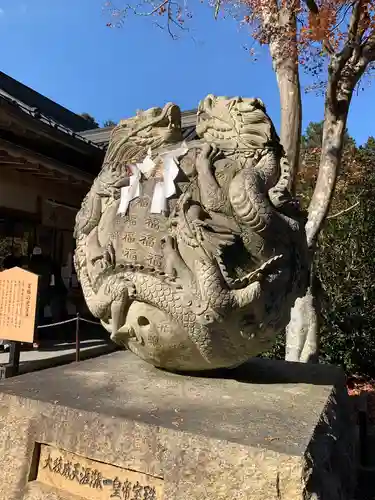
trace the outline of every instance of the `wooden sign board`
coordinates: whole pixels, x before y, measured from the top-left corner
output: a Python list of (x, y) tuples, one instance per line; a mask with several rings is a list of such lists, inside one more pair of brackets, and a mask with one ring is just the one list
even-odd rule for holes
[(0, 339), (6, 339), (4, 340), (32, 343), (34, 339), (35, 322), (38, 286), (38, 275), (17, 267), (0, 272)]
[(60, 491), (59, 498), (65, 498), (63, 491), (83, 499), (96, 500), (163, 500), (164, 479), (157, 477), (82, 457), (46, 444), (41, 444), (35, 480), (53, 487)]

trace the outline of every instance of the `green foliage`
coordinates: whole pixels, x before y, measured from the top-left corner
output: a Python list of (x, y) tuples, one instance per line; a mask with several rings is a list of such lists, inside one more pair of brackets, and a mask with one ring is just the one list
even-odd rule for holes
[(347, 373), (375, 376), (375, 281), (375, 258), (374, 254), (375, 234), (375, 171), (374, 167), (375, 155), (375, 140), (371, 137), (366, 144), (355, 152), (355, 163), (338, 185), (338, 189), (332, 205), (331, 215), (320, 238), (316, 260), (318, 273), (325, 292), (322, 310), (323, 321), (322, 325), (321, 354), (322, 360), (343, 366)]
[(98, 124), (93, 116), (88, 113), (81, 113), (81, 115), (80, 116), (90, 123), (93, 129), (94, 128), (99, 128), (99, 124)]
[(305, 133), (301, 139), (301, 144), (303, 149), (319, 148), (322, 144), (323, 126), (323, 121), (319, 122), (310, 122), (306, 129)]
[[(370, 137), (364, 146), (357, 148), (353, 139), (347, 133), (344, 147), (342, 167), (329, 215), (319, 239), (314, 268), (322, 286), (321, 303), (322, 320), (321, 329), (321, 361), (342, 366), (347, 373), (375, 377), (375, 190), (375, 138)], [(301, 156), (301, 166), (297, 186), (299, 196), (303, 205), (306, 209), (315, 185), (320, 155), (321, 133), (321, 124), (310, 124), (303, 139), (305, 146)], [(285, 351), (285, 334), (281, 333), (272, 350), (262, 356), (283, 359)]]
[(259, 355), (259, 357), (269, 359), (285, 360), (285, 332), (281, 332), (277, 337), (274, 344), (270, 350)]
[(116, 126), (116, 123), (112, 120), (107, 120), (103, 123), (103, 127), (112, 127)]
[(369, 170), (373, 170), (372, 169), (371, 167), (375, 168), (375, 138), (371, 136), (364, 145), (359, 147), (359, 155), (368, 166)]
[[(301, 138), (301, 145), (303, 150), (316, 148), (320, 148), (322, 144), (323, 130), (323, 121), (319, 122), (310, 122), (306, 129), (305, 134)], [(349, 134), (347, 128), (344, 137), (344, 143), (345, 147), (350, 145), (351, 146), (355, 146), (355, 142), (353, 138)]]

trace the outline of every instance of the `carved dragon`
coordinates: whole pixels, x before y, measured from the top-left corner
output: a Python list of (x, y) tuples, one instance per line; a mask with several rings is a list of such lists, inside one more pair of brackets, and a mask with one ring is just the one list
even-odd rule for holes
[[(276, 247), (284, 257), (291, 254), (289, 249), (299, 245), (299, 252), (305, 253), (303, 230), (305, 216), (299, 208), (298, 200), (293, 199), (287, 188), (290, 172), (287, 159), (271, 120), (262, 101), (258, 99), (228, 98), (209, 95), (198, 106), (197, 133), (206, 142), (204, 157), (197, 163), (198, 179), (203, 204), (208, 212), (222, 212), (233, 216), (238, 223), (243, 241), (249, 252), (253, 253), (251, 243), (256, 235), (261, 248), (260, 258), (264, 266), (264, 259), (274, 257)], [(300, 271), (297, 267), (295, 275), (299, 281)], [(215, 162), (215, 173), (211, 170)]]
[[(84, 244), (77, 244), (76, 263), (85, 296), (93, 313), (98, 316), (117, 342), (126, 346), (143, 358), (165, 368), (198, 370), (234, 365), (267, 348), (277, 334), (288, 322), (290, 308), (296, 298), (305, 288), (308, 265), (302, 215), (286, 189), (287, 163), (271, 121), (261, 100), (226, 99), (209, 96), (199, 106), (197, 131), (203, 138), (180, 163), (181, 175), (186, 174), (175, 199), (169, 202), (170, 217), (163, 216), (169, 223), (169, 228), (162, 231), (164, 270), (150, 268), (141, 261), (136, 263), (114, 258), (113, 238), (102, 255), (104, 260), (96, 279), (87, 261), (87, 234), (77, 222), (76, 236)], [(135, 321), (131, 315), (132, 305), (144, 303), (152, 310), (162, 312), (166, 321), (173, 325), (174, 333), (166, 337), (152, 319), (141, 316)], [(107, 154), (112, 170), (120, 155), (124, 164), (130, 160), (120, 153), (128, 143), (112, 140)], [(195, 171), (186, 175), (189, 155), (195, 157)], [(187, 357), (183, 352), (188, 340), (194, 348)], [(116, 191), (121, 180), (116, 174), (111, 186)], [(138, 136), (134, 134), (127, 139), (130, 149)], [(240, 252), (244, 258), (237, 266), (230, 260), (236, 260)], [(131, 204), (130, 209), (142, 220), (142, 214)], [(254, 240), (257, 251), (254, 259)], [(116, 149), (117, 155), (109, 156)], [(151, 343), (151, 331), (155, 334)]]
[(120, 195), (120, 188), (127, 185), (129, 181), (128, 167), (144, 159), (149, 148), (155, 149), (165, 144), (181, 141), (181, 116), (180, 109), (174, 103), (167, 103), (163, 109), (155, 107), (145, 111), (138, 112), (136, 116), (127, 120), (123, 120), (112, 130), (109, 146), (106, 153), (101, 171), (95, 180), (89, 192), (83, 200), (81, 210), (77, 213), (74, 234), (76, 241), (76, 250), (74, 259), (77, 276), (81, 283), (86, 301), (90, 311), (95, 317), (106, 318), (110, 314), (115, 330), (120, 326), (127, 304), (127, 295), (126, 284), (120, 283), (117, 279), (115, 287), (110, 275), (114, 265), (115, 256), (111, 244), (101, 244), (98, 233), (98, 226), (102, 218), (108, 213), (107, 222), (110, 223), (117, 211)]
[[(265, 191), (274, 207), (279, 208), (293, 201), (287, 187), (290, 175), (290, 168), (286, 157), (271, 119), (267, 114), (265, 104), (259, 98), (251, 98), (245, 99), (240, 97), (232, 98), (209, 95), (199, 103), (197, 117), (197, 134), (205, 140), (207, 144), (216, 146), (227, 156), (231, 157), (241, 162), (251, 159), (255, 169), (245, 168), (251, 178), (253, 203), (258, 204), (255, 202), (256, 194), (260, 191)], [(214, 201), (211, 196), (207, 203)]]
[(163, 109), (155, 107), (145, 111), (138, 112), (136, 116), (126, 120), (121, 120), (111, 133), (109, 144), (100, 173), (95, 180), (89, 192), (84, 199), (80, 210), (77, 215), (74, 235), (75, 239), (82, 235), (87, 235), (98, 225), (103, 212), (101, 199), (118, 198), (120, 188), (128, 182), (127, 171), (128, 166), (144, 159), (149, 148), (155, 149), (165, 144), (178, 142), (182, 140), (181, 131), (181, 116), (180, 109), (174, 103), (167, 103)]

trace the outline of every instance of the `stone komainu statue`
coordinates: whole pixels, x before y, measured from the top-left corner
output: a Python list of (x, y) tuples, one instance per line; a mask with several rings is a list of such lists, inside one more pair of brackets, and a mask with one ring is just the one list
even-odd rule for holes
[[(113, 131), (102, 169), (77, 214), (75, 232), (76, 241), (75, 266), (89, 309), (111, 333), (113, 340), (156, 366), (171, 370), (202, 370), (234, 366), (272, 347), (277, 334), (287, 326), (294, 301), (306, 291), (309, 263), (304, 227), (305, 217), (287, 190), (289, 167), (278, 137), (263, 103), (258, 99), (216, 97), (209, 95), (199, 104), (196, 129), (200, 140), (182, 145), (180, 108), (173, 104), (138, 113), (136, 117), (121, 122)], [(165, 199), (162, 211), (151, 209), (156, 189), (172, 181), (165, 176), (172, 160), (179, 170), (173, 182), (176, 192)], [(121, 214), (122, 194), (133, 185), (133, 197)]]

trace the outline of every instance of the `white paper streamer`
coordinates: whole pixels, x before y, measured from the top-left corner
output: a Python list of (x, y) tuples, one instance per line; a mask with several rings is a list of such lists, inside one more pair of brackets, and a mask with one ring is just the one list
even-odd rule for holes
[(155, 186), (151, 205), (150, 209), (150, 213), (161, 213), (166, 210), (166, 202), (165, 191), (164, 182), (157, 182)]
[(128, 167), (131, 169), (133, 175), (130, 176), (129, 181), (129, 186), (121, 187), (120, 202), (119, 207), (117, 213), (120, 214), (126, 214), (129, 206), (130, 201), (140, 196), (140, 182), (139, 184), (141, 174), (137, 166), (132, 165)]
[(181, 147), (172, 151), (164, 153), (160, 155), (163, 161), (163, 181), (156, 183), (150, 210), (150, 213), (160, 213), (166, 210), (167, 204), (167, 199), (176, 193), (176, 187), (174, 181), (179, 173), (178, 162), (179, 159), (188, 152), (188, 148), (185, 142), (183, 142)]
[(137, 164), (138, 169), (139, 169), (146, 178), (148, 178), (156, 166), (156, 165), (152, 159), (151, 155), (152, 155), (151, 149), (149, 149), (146, 157), (143, 161), (142, 163)]
[[(176, 187), (174, 182), (179, 172), (178, 164), (180, 158), (188, 152), (188, 147), (184, 141), (180, 148), (164, 153), (160, 155), (163, 165), (163, 180), (156, 183), (154, 190), (150, 209), (150, 213), (161, 213), (167, 209), (167, 199), (176, 193)], [(131, 165), (130, 167), (132, 174), (129, 179), (129, 186), (121, 188), (120, 202), (117, 214), (126, 214), (130, 203), (134, 199), (140, 196), (140, 189), (141, 173), (148, 179), (156, 167), (156, 163), (152, 160), (150, 148), (144, 161), (136, 165)]]

